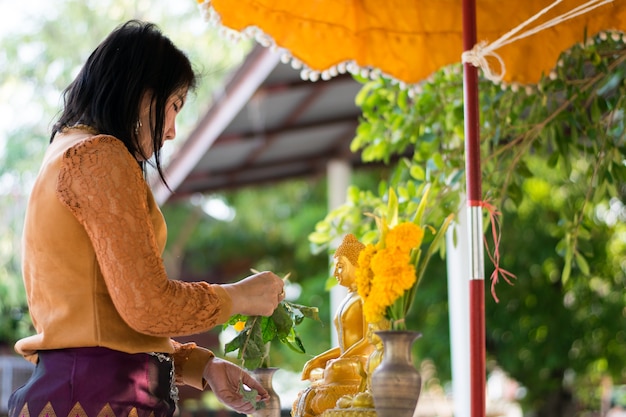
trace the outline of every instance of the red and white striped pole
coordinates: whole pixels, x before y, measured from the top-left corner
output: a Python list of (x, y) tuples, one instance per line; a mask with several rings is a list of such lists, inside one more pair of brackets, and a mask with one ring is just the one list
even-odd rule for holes
[[(484, 255), (483, 248), (481, 174), (478, 85), (478, 69), (470, 63), (463, 63), (464, 84), (464, 116), (466, 171), (466, 188), (469, 235), (469, 266), (470, 349), (470, 381), (471, 417), (485, 417), (486, 411), (485, 319), (484, 304)], [(463, 50), (467, 51), (472, 49), (477, 42), (476, 6), (475, 0), (463, 0), (462, 12), (463, 20)]]

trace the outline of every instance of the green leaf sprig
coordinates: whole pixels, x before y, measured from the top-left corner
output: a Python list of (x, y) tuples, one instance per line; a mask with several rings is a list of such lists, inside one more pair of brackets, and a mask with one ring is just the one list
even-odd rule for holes
[(317, 307), (311, 307), (282, 300), (270, 317), (258, 316), (234, 315), (224, 324), (224, 328), (230, 325), (236, 326), (245, 323), (243, 329), (229, 342), (225, 344), (225, 353), (238, 351), (237, 358), (242, 360), (244, 368), (253, 369), (261, 367), (269, 367), (269, 351), (268, 344), (275, 340), (280, 341), (296, 352), (305, 354), (305, 348), (295, 328), (306, 318), (320, 321)]
[(258, 390), (245, 386), (241, 380), (239, 383), (239, 392), (242, 396), (244, 400), (248, 402), (258, 410), (266, 408), (266, 403), (263, 401), (257, 401), (258, 394)]

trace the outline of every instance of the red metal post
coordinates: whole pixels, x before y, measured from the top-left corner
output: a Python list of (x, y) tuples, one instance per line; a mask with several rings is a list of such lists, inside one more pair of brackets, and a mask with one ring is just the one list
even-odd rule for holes
[[(479, 118), (478, 81), (478, 69), (471, 64), (464, 62), (464, 115), (465, 137), (466, 167), (466, 192), (468, 208), (470, 267), (470, 300), (469, 304), (470, 312), (470, 381), (471, 417), (485, 417), (486, 411), (485, 319), (484, 304), (484, 257), (482, 243), (482, 207)], [(476, 5), (474, 0), (463, 0), (463, 51), (471, 50), (477, 42)]]
[[(478, 69), (471, 64), (465, 62), (464, 67), (464, 96), (465, 130), (466, 174), (467, 198), (469, 206), (479, 206), (482, 199), (481, 186), (481, 172), (479, 126), (478, 85)], [(471, 50), (477, 42), (476, 15), (475, 0), (463, 0), (463, 51)]]

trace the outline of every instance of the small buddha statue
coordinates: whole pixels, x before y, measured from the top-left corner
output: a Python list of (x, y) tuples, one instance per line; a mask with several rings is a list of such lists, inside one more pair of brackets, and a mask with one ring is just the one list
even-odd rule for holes
[(348, 293), (339, 306), (334, 318), (334, 324), (338, 337), (338, 346), (318, 355), (307, 362), (302, 370), (302, 379), (311, 381), (311, 386), (302, 392), (294, 404), (292, 415), (296, 417), (312, 417), (321, 415), (324, 411), (335, 407), (338, 399), (346, 395), (353, 395), (365, 390), (367, 382), (366, 366), (369, 358), (376, 348), (368, 335), (368, 325), (363, 314), (362, 301), (356, 289), (355, 274), (359, 253), (365, 246), (349, 233), (334, 253), (335, 263), (334, 275), (340, 284), (348, 289)]

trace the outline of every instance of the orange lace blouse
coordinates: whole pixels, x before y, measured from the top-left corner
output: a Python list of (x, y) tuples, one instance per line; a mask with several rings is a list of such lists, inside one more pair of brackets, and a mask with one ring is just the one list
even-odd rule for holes
[(161, 256), (166, 240), (166, 226), (162, 215), (136, 161), (120, 140), (106, 135), (93, 136), (80, 130), (70, 130), (56, 136), (47, 151), (29, 200), (23, 237), (23, 273), (30, 311), (36, 334), (17, 341), (16, 351), (36, 363), (38, 350), (77, 347), (101, 346), (130, 353), (149, 352), (164, 352), (173, 354), (178, 383), (203, 388), (202, 370), (213, 353), (192, 343), (182, 344), (172, 341), (172, 337), (204, 332), (227, 320), (232, 310), (232, 300), (220, 286), (201, 282), (190, 283), (168, 279)]

